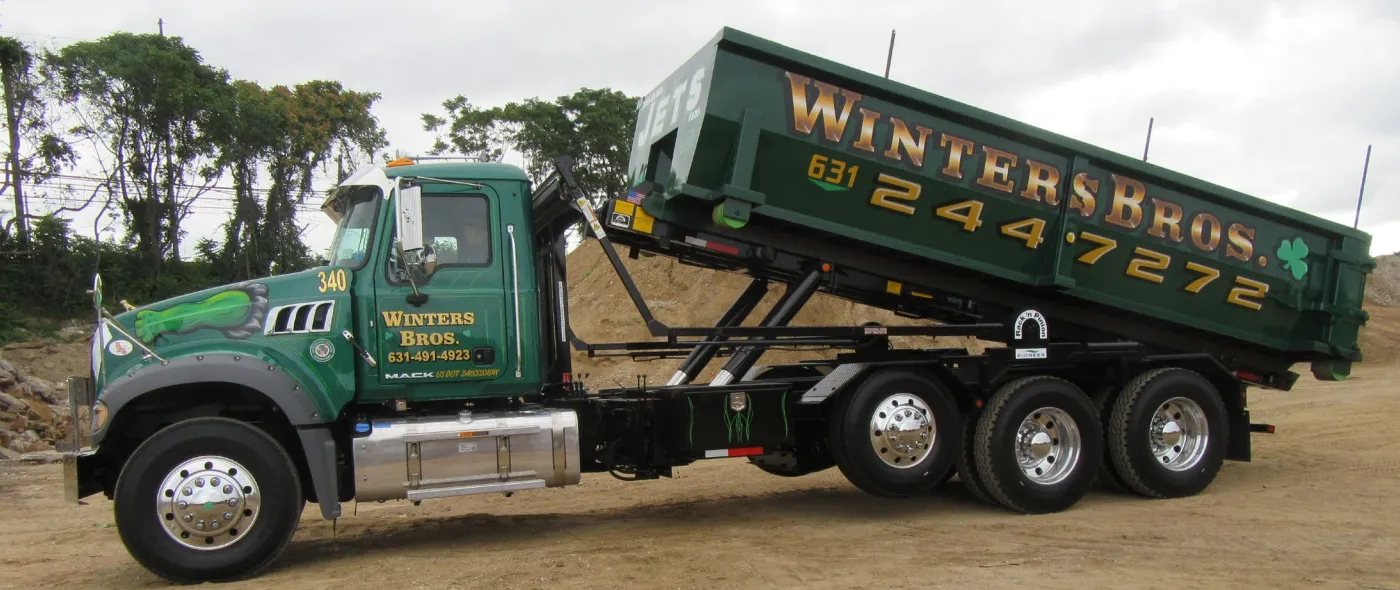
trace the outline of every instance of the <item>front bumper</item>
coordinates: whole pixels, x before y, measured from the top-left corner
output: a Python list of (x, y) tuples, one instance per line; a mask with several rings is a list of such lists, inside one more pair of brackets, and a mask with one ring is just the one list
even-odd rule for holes
[(91, 379), (87, 377), (68, 377), (68, 392), (70, 412), (70, 439), (61, 444), (63, 455), (65, 501), (73, 503), (103, 490), (103, 483), (96, 470), (99, 464), (95, 448), (91, 446), (92, 409), (95, 403), (95, 394)]

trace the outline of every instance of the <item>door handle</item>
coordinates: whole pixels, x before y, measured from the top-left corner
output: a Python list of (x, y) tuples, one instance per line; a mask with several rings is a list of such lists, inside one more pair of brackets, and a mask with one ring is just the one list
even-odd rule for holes
[(373, 358), (355, 339), (349, 330), (343, 330), (342, 336), (360, 353), (364, 361), (371, 367), (376, 367), (377, 363)]
[(522, 331), (520, 323), (520, 302), (518, 281), (519, 277), (517, 250), (514, 225), (507, 225), (507, 231), (509, 235), (511, 248), (511, 259), (514, 309), (515, 329), (516, 358), (515, 377), (518, 379), (522, 377)]

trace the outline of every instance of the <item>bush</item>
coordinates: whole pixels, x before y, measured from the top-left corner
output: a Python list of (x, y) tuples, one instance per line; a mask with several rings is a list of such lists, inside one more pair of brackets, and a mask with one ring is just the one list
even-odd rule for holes
[(23, 327), (36, 317), (56, 319), (87, 318), (92, 316), (90, 289), (94, 272), (101, 271), (108, 310), (118, 309), (117, 301), (124, 299), (138, 305), (217, 285), (223, 282), (207, 261), (168, 261), (159, 265), (152, 265), (133, 249), (124, 245), (72, 235), (66, 219), (46, 217), (35, 221), (30, 245), (22, 246), (10, 231), (0, 228), (0, 252), (8, 253), (0, 258), (0, 342), (7, 342), (24, 337)]

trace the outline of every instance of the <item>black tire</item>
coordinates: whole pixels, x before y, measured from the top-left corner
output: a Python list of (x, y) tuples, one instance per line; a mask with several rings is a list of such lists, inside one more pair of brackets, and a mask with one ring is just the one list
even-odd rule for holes
[(963, 446), (958, 454), (955, 465), (955, 469), (961, 482), (966, 490), (978, 501), (991, 505), (998, 505), (997, 501), (993, 499), (982, 482), (976, 471), (976, 461), (973, 455), (978, 415), (970, 415), (964, 422), (964, 429)]
[[(263, 570), (283, 552), (293, 535), (305, 504), (296, 467), (276, 439), (252, 425), (232, 419), (207, 417), (184, 420), (155, 433), (136, 449), (120, 473), (114, 496), (114, 513), (119, 536), (134, 559), (156, 575), (177, 583), (227, 581), (254, 576)], [(231, 543), (213, 550), (194, 549), (174, 540), (161, 519), (170, 520), (174, 515), (161, 515), (156, 501), (165, 478), (187, 461), (203, 456), (216, 456), (241, 464), (257, 485), (258, 505), (248, 504), (243, 518), (255, 518), (245, 531), (230, 530), (230, 537), (243, 534)]]
[[(1106, 437), (1111, 418), (1113, 405), (1121, 391), (1121, 386), (1105, 385), (1097, 388), (1091, 397), (1100, 418)], [(1124, 492), (1131, 491), (1113, 467), (1110, 452), (1110, 446), (1105, 440), (1102, 463), (1097, 480), (1105, 489), (1117, 492)]]
[[(749, 463), (767, 474), (783, 477), (799, 477), (823, 471), (835, 465), (828, 443), (819, 423), (801, 422), (793, 424), (797, 448), (761, 456), (749, 457)], [(820, 370), (809, 366), (779, 366), (767, 369), (757, 375), (754, 380), (776, 379), (821, 376)]]
[(749, 463), (765, 473), (782, 477), (799, 477), (822, 471), (835, 464), (829, 461), (823, 465), (810, 466), (802, 464), (800, 459), (793, 457), (791, 453), (784, 453), (778, 460), (793, 462), (790, 467), (780, 467), (767, 464), (763, 462), (769, 456), (749, 457)]
[[(993, 395), (978, 422), (974, 450), (977, 475), (991, 497), (1004, 507), (1018, 512), (1034, 514), (1064, 511), (1078, 502), (1092, 487), (1102, 463), (1103, 435), (1100, 421), (1092, 403), (1080, 389), (1068, 381), (1050, 376), (1037, 376), (1018, 379), (1005, 385)], [(1018, 433), (1024, 420), (1029, 418), (1043, 420), (1047, 425), (1047, 439), (1059, 445), (1061, 438), (1077, 431), (1079, 443), (1076, 450), (1070, 439), (1063, 442), (1065, 446), (1076, 451), (1075, 461), (1067, 467), (1056, 467), (1054, 451), (1046, 455), (1045, 469), (1052, 473), (1059, 469), (1067, 470), (1054, 482), (1037, 482), (1023, 471), (1017, 456)], [(1050, 413), (1038, 411), (1047, 407), (1068, 417), (1073, 424), (1055, 423)], [(1069, 456), (1069, 450), (1063, 450), (1058, 458)]]
[[(1144, 372), (1129, 382), (1114, 404), (1108, 426), (1108, 448), (1114, 470), (1127, 489), (1144, 496), (1160, 498), (1181, 497), (1198, 494), (1212, 483), (1223, 464), (1229, 439), (1227, 412), (1219, 393), (1211, 383), (1195, 372), (1179, 368), (1162, 368)], [(1158, 408), (1168, 401), (1182, 397), (1193, 402), (1203, 415), (1207, 430), (1204, 434), (1204, 452), (1193, 462), (1185, 461), (1176, 469), (1166, 467), (1153, 452), (1150, 438), (1153, 420)], [(1178, 410), (1175, 420), (1182, 420)], [(1185, 427), (1187, 422), (1177, 422)]]
[[(961, 417), (953, 398), (944, 385), (924, 372), (904, 369), (883, 369), (871, 375), (839, 398), (829, 421), (829, 437), (832, 453), (838, 467), (848, 480), (862, 490), (873, 495), (894, 498), (909, 497), (929, 490), (945, 481), (961, 445)], [(888, 398), (897, 394), (907, 394), (921, 401), (932, 415), (930, 422), (934, 429), (932, 441), (923, 454), (917, 454), (912, 467), (897, 467), (881, 458), (881, 450), (874, 447), (871, 420), (891, 416), (887, 408), (881, 408)], [(902, 458), (896, 449), (884, 448), (885, 456), (892, 457), (891, 461)], [(898, 411), (909, 409), (922, 413), (916, 406), (900, 405)]]

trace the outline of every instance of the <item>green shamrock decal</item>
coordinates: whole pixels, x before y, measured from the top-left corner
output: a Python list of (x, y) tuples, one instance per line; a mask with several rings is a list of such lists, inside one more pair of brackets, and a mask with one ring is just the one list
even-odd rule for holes
[(1278, 258), (1283, 261), (1284, 268), (1290, 270), (1295, 280), (1303, 280), (1309, 270), (1305, 259), (1309, 253), (1309, 249), (1302, 239), (1295, 237), (1292, 241), (1284, 240), (1279, 247), (1277, 251)]

